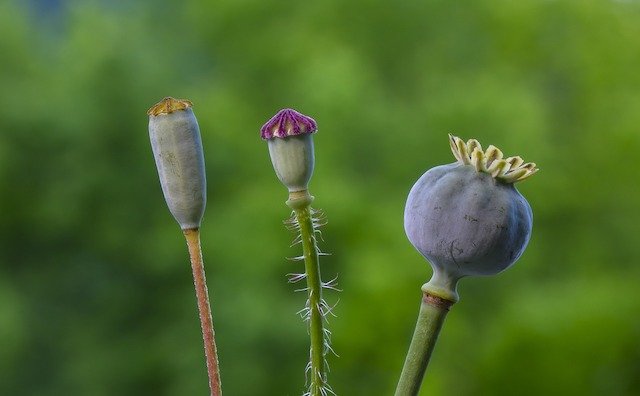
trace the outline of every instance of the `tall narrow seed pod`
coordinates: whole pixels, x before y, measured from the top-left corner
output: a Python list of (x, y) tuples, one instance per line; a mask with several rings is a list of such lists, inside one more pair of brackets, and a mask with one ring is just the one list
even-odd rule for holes
[(195, 229), (200, 227), (206, 204), (206, 181), (204, 161), (200, 132), (197, 121), (192, 109), (192, 103), (187, 100), (179, 100), (167, 97), (148, 110), (149, 120), (149, 134), (162, 189), (166, 201), (170, 211), (183, 230), (188, 229)]
[(221, 396), (221, 386), (216, 345), (200, 240), (200, 227), (206, 204), (206, 183), (203, 150), (198, 124), (191, 107), (192, 103), (187, 100), (179, 100), (167, 97), (147, 111), (149, 118), (149, 135), (163, 193), (170, 211), (182, 229), (188, 245), (203, 336), (211, 396)]

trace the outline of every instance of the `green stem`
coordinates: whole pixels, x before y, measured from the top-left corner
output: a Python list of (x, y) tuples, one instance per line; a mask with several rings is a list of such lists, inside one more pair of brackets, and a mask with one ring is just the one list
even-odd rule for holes
[(325, 346), (324, 321), (322, 310), (322, 288), (319, 261), (319, 256), (310, 204), (313, 198), (307, 194), (301, 198), (291, 197), (287, 203), (294, 211), (300, 229), (305, 267), (308, 292), (309, 326), (310, 340), (310, 379), (309, 396), (322, 396), (322, 390), (327, 387), (326, 378)]
[(394, 396), (414, 396), (418, 395), (422, 381), (439, 334), (449, 309), (456, 302), (445, 299), (424, 292), (416, 327), (414, 333), (396, 391)]

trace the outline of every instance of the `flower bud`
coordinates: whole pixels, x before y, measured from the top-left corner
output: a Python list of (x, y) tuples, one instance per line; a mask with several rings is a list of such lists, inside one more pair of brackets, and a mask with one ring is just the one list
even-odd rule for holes
[(287, 188), (290, 194), (307, 191), (309, 182), (314, 168), (314, 151), (312, 134), (317, 131), (317, 123), (311, 118), (303, 115), (291, 109), (282, 109), (261, 128), (261, 138), (267, 141), (272, 164), (278, 178)]
[(206, 203), (206, 181), (204, 159), (199, 128), (196, 118), (192, 110), (192, 103), (187, 100), (177, 100), (168, 96), (146, 112), (149, 116), (149, 135), (163, 193), (170, 211), (183, 230), (199, 228), (203, 216)]
[(407, 236), (416, 249), (430, 262), (434, 270), (434, 276), (430, 283), (430, 290), (439, 292), (441, 297), (456, 301), (457, 297), (455, 286), (460, 277), (494, 275), (510, 267), (522, 254), (529, 240), (532, 228), (532, 211), (526, 199), (518, 192), (513, 183), (528, 178), (538, 170), (534, 163), (524, 164), (518, 156), (504, 159), (501, 151), (491, 145), (484, 153), (477, 140), (469, 140), (466, 144), (457, 137), (450, 136), (451, 148), (458, 162), (429, 169), (412, 187), (407, 200), (404, 219)]

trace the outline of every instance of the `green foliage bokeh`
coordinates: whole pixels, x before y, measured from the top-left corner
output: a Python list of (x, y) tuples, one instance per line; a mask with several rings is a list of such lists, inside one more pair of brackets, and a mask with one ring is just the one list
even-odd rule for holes
[(412, 184), (428, 168), (452, 161), (446, 133), (477, 140), (539, 164), (540, 173), (518, 187), (534, 209), (534, 231), (528, 250), (511, 270), (492, 278), (462, 280), (459, 300), (447, 319), (424, 383), (424, 395), (637, 395), (640, 391), (639, 221), (640, 189), (636, 170), (640, 139), (640, 7), (636, 0), (498, 1), (455, 2), (404, 0), (394, 2), (346, 1), (300, 2), (240, 0), (165, 2), (57, 2), (1, 3), (0, 10), (0, 395), (205, 395), (209, 390), (186, 245), (163, 200), (148, 140), (146, 110), (165, 96), (192, 99), (202, 132), (209, 187), (202, 237), (225, 395), (295, 395), (303, 393), (308, 343), (305, 326), (296, 314), (306, 299), (284, 275), (301, 271), (301, 264), (284, 259), (299, 254), (282, 222), (289, 214), (285, 189), (276, 179), (258, 128), (281, 108), (291, 107), (317, 120), (316, 167), (310, 190), (328, 218), (321, 247), (332, 254), (322, 260), (325, 280), (338, 276), (341, 293), (327, 292), (329, 304), (339, 302), (329, 323), (338, 357), (329, 357), (331, 385), (339, 395), (392, 395), (417, 316), (421, 285), (429, 279), (430, 267), (405, 238), (402, 220), (405, 199)]

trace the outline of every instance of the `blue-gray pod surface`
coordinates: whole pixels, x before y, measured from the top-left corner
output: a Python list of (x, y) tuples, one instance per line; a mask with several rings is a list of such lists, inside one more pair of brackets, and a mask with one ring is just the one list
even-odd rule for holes
[(516, 262), (526, 248), (531, 234), (533, 218), (530, 205), (515, 187), (513, 183), (527, 178), (538, 170), (534, 163), (525, 164), (518, 156), (505, 159), (498, 149), (491, 145), (485, 153), (477, 141), (471, 140), (466, 144), (452, 135), (450, 143), (458, 162), (435, 167), (424, 173), (411, 189), (406, 203), (404, 220), (406, 233), (412, 244), (433, 265), (435, 278), (455, 280), (465, 276), (476, 276), (493, 275), (506, 269)]
[(408, 197), (405, 212), (405, 228), (407, 235), (418, 251), (426, 257), (432, 265), (446, 270), (449, 275), (457, 277), (468, 276), (493, 275), (508, 268), (521, 256), (528, 242), (532, 227), (532, 212), (530, 206), (514, 185), (497, 181), (488, 174), (477, 172), (472, 166), (456, 163), (434, 167), (426, 172), (414, 185)]

